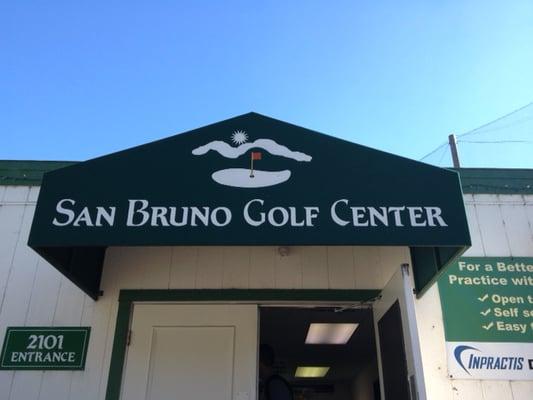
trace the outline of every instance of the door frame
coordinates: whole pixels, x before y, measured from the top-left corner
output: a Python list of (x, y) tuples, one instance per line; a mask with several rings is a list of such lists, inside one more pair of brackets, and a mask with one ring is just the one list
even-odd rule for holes
[[(415, 294), (413, 282), (413, 277), (410, 272), (410, 264), (401, 264), (400, 268), (396, 271), (384, 287), (382, 293), (378, 302), (382, 302), (381, 306), (374, 309), (374, 324), (378, 356), (378, 362), (382, 399), (385, 395), (385, 381), (383, 375), (383, 368), (381, 356), (381, 341), (379, 323), (381, 320), (397, 302), (400, 319), (402, 342), (404, 350), (404, 354), (406, 365), (406, 380), (410, 400), (426, 400), (427, 396), (425, 383), (417, 322), (415, 308)], [(381, 308), (381, 315), (376, 309)]]
[(132, 289), (120, 290), (119, 301), (106, 393), (105, 400), (119, 400), (130, 326), (132, 318), (134, 303), (145, 302), (157, 303), (164, 302), (197, 303), (201, 302), (220, 303), (251, 303), (259, 305), (270, 304), (322, 304), (327, 303), (332, 305), (339, 304), (361, 303), (370, 302), (380, 295), (381, 289), (169, 289)]

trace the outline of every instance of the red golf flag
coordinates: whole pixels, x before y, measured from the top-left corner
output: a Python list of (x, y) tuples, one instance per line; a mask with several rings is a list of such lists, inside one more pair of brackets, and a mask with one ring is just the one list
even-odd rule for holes
[(251, 155), (251, 159), (254, 160), (261, 160), (262, 156), (262, 153), (260, 152), (252, 152)]

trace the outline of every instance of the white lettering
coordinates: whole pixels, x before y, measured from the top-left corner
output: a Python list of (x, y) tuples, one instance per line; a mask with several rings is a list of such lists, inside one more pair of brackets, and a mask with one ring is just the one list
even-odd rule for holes
[(253, 226), (258, 226), (262, 225), (265, 221), (265, 214), (261, 212), (259, 215), (260, 215), (260, 219), (259, 220), (255, 220), (251, 218), (249, 213), (249, 209), (252, 204), (253, 203), (258, 202), (259, 204), (264, 205), (264, 201), (261, 199), (254, 199), (246, 203), (246, 204), (243, 211), (245, 221), (250, 225)]
[[(289, 214), (285, 208), (281, 207), (275, 207), (268, 211), (268, 220), (271, 225), (277, 227), (283, 226), (284, 225), (288, 222), (289, 218)], [(278, 210), (281, 216), (281, 220), (280, 222), (276, 221), (275, 217), (275, 213), (278, 212)]]
[(441, 216), (442, 211), (440, 207), (425, 207), (426, 212), (429, 226), (437, 226), (434, 221), (435, 219), (437, 222), (438, 226), (448, 226), (445, 222)]
[(402, 224), (401, 216), (401, 213), (399, 213), (405, 209), (405, 206), (400, 206), (402, 207), (389, 207), (389, 213), (393, 213), (395, 222), (395, 226), (401, 227), (405, 225)]
[(109, 226), (113, 226), (114, 225), (114, 221), (116, 209), (116, 207), (109, 207), (109, 211), (106, 210), (105, 207), (97, 207), (96, 226), (102, 226), (102, 218), (106, 221)]
[(334, 222), (339, 225), (341, 226), (345, 226), (350, 223), (348, 221), (342, 219), (338, 216), (336, 208), (337, 208), (337, 204), (341, 203), (348, 204), (348, 200), (346, 199), (340, 199), (333, 203), (331, 207), (331, 216)]
[(372, 207), (369, 207), (368, 210), (369, 210), (370, 224), (372, 226), (377, 226), (376, 219), (377, 219), (385, 226), (389, 226), (388, 221), (387, 208), (385, 207), (379, 207), (381, 211), (381, 214), (376, 208)]
[(300, 222), (297, 221), (297, 215), (296, 208), (294, 207), (289, 207), (290, 213), (290, 222), (291, 226), (296, 226), (296, 227), (305, 225), (305, 221), (303, 220)]
[(182, 211), (182, 218), (180, 222), (176, 221), (176, 207), (169, 207), (170, 209), (170, 224), (173, 226), (183, 226), (187, 225), (189, 208), (187, 207), (181, 207)]
[[(231, 212), (228, 208), (224, 207), (217, 207), (212, 211), (211, 216), (211, 223), (216, 226), (219, 227), (225, 226), (227, 225), (231, 222), (232, 216)], [(217, 214), (221, 211), (224, 217), (223, 221), (220, 221), (219, 217), (217, 217)]]
[(75, 205), (75, 201), (71, 199), (64, 199), (60, 201), (59, 201), (56, 206), (56, 211), (60, 214), (67, 216), (67, 220), (63, 222), (61, 222), (56, 218), (53, 219), (53, 224), (56, 226), (65, 226), (70, 224), (74, 220), (75, 214), (72, 210), (63, 207), (63, 204), (68, 203), (72, 204), (70, 205)]
[(305, 220), (306, 226), (314, 226), (313, 223), (313, 219), (317, 219), (319, 212), (319, 208), (317, 207), (304, 207), (305, 211), (306, 218)]
[[(148, 201), (142, 199), (128, 200), (129, 204), (127, 219), (127, 226), (142, 226), (148, 221), (149, 217), (149, 212), (145, 211), (148, 206)], [(134, 222), (134, 218), (137, 213), (141, 213), (141, 221), (137, 223)], [(136, 210), (136, 203), (140, 203), (140, 208)]]
[(191, 226), (198, 226), (196, 221), (199, 219), (201, 223), (205, 226), (209, 226), (209, 207), (202, 207), (203, 211), (203, 214), (198, 207), (191, 207)]
[(411, 226), (416, 227), (426, 226), (427, 224), (425, 220), (417, 221), (421, 218), (423, 218), (422, 209), (422, 207), (407, 207), (409, 214)]
[(76, 219), (73, 224), (73, 226), (80, 226), (80, 222), (82, 222), (87, 226), (93, 226), (89, 211), (87, 207), (84, 207)]
[(363, 218), (365, 218), (365, 207), (350, 207), (352, 211), (353, 225), (356, 226), (368, 226), (368, 221), (362, 221)]
[[(166, 207), (151, 207), (152, 211), (151, 218), (151, 226), (169, 226), (169, 224), (166, 218), (167, 211), (168, 211)], [(160, 223), (158, 225), (158, 221), (159, 219)]]

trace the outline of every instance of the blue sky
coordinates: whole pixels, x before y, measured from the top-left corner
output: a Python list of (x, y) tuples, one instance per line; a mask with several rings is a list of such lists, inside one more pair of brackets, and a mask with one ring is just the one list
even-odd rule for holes
[[(0, 9), (0, 159), (59, 159), (83, 160), (158, 139), (244, 113), (254, 111), (376, 148), (418, 160), (445, 141), (449, 132), (464, 133), (533, 101), (533, 2), (528, 1), (309, 1), (105, 1), (75, 2), (3, 0)], [(533, 167), (532, 143), (514, 144), (460, 144), (464, 166)], [(533, 141), (533, 110), (518, 119), (521, 135)], [(516, 133), (516, 123), (498, 131), (490, 138), (502, 140)]]

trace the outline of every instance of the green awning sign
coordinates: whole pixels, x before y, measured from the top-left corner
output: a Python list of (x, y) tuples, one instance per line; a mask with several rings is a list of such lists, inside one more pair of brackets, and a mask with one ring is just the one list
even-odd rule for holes
[(420, 293), (447, 264), (471, 244), (458, 173), (435, 167), (342, 140), (254, 113), (250, 113), (172, 137), (49, 172), (44, 176), (28, 244), (93, 298), (98, 297), (105, 250), (108, 246), (173, 246), (330, 245), (410, 246), (413, 255), (416, 287)]
[(0, 359), (0, 370), (84, 370), (90, 332), (90, 327), (7, 327)]

